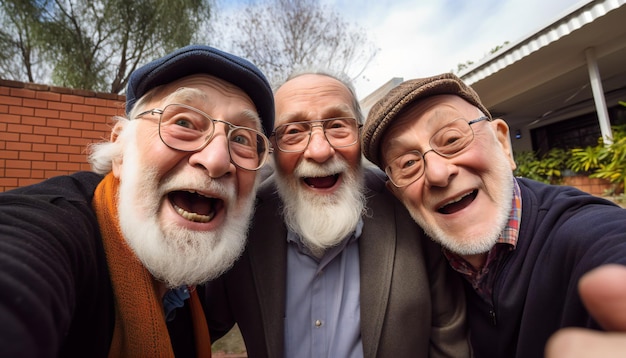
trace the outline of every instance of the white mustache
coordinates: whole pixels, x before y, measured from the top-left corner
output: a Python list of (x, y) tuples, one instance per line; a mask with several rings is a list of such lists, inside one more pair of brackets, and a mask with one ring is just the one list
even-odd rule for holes
[(184, 190), (188, 191), (193, 190), (204, 196), (219, 198), (228, 201), (232, 201), (236, 200), (236, 190), (234, 185), (221, 182), (202, 175), (196, 175), (192, 176), (184, 175), (174, 175), (174, 176), (167, 178), (160, 184), (158, 189), (161, 193), (161, 196), (172, 191), (180, 190)]
[(349, 168), (348, 164), (344, 161), (334, 158), (322, 164), (316, 163), (315, 162), (303, 161), (298, 164), (294, 171), (294, 175), (297, 177), (320, 177), (329, 176), (347, 171)]

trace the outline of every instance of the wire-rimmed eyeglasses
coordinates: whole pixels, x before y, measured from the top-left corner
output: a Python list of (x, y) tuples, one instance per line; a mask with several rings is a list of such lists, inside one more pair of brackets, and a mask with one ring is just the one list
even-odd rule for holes
[(340, 117), (321, 120), (294, 122), (284, 124), (277, 127), (271, 135), (275, 137), (276, 144), (279, 150), (290, 153), (303, 152), (307, 148), (311, 138), (313, 127), (320, 127), (323, 131), (325, 137), (329, 144), (334, 148), (342, 148), (357, 144), (360, 125), (355, 118), (349, 117)]
[(272, 150), (268, 139), (263, 133), (248, 127), (237, 126), (228, 122), (212, 118), (202, 111), (184, 104), (170, 104), (161, 109), (155, 108), (140, 113), (137, 118), (150, 114), (159, 116), (159, 123), (158, 130), (160, 138), (164, 144), (172, 149), (189, 152), (199, 151), (206, 147), (214, 135), (216, 122), (228, 125), (228, 148), (231, 162), (242, 169), (251, 170), (257, 170), (263, 166)]
[(489, 119), (488, 117), (484, 116), (467, 122), (465, 119), (457, 119), (445, 125), (434, 133), (429, 142), (431, 148), (423, 153), (417, 150), (411, 150), (391, 160), (385, 170), (388, 177), (394, 186), (399, 187), (404, 187), (418, 180), (425, 173), (425, 155), (430, 152), (434, 152), (443, 157), (453, 157), (469, 146), (474, 138), (474, 133), (471, 127), (472, 124)]

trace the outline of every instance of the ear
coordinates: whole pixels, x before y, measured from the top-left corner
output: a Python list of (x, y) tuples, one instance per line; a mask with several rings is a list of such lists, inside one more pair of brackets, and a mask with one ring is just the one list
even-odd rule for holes
[(393, 184), (389, 181), (391, 180), (387, 180), (385, 183), (386, 188), (391, 192), (393, 193)]
[(398, 198), (400, 198), (400, 194), (398, 191), (399, 187), (398, 189), (391, 181), (387, 179), (385, 183), (386, 188), (395, 196)]
[(119, 136), (123, 130), (125, 125), (125, 124), (129, 121), (120, 119), (121, 120), (116, 121), (116, 122), (111, 132), (110, 142), (116, 142)]
[[(128, 121), (124, 120), (118, 120), (112, 130), (110, 140), (112, 142), (116, 142), (119, 138), (119, 137), (125, 126)], [(114, 157), (112, 161), (112, 170), (113, 174), (116, 178), (120, 178), (121, 173), (121, 169), (123, 162), (123, 156), (120, 152), (120, 155)]]
[(499, 119), (494, 119), (491, 123), (494, 128), (496, 135), (498, 141), (502, 149), (508, 157), (512, 170), (516, 169), (516, 164), (514, 160), (511, 141), (510, 136), (510, 132), (508, 124), (504, 120), (497, 118)]

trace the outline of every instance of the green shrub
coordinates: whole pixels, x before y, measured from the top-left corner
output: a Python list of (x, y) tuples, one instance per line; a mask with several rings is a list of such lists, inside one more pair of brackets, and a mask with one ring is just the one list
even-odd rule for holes
[(535, 152), (529, 151), (514, 153), (514, 159), (517, 165), (514, 175), (552, 184), (561, 184), (563, 173), (568, 170), (577, 173), (587, 175), (592, 178), (600, 178), (609, 181), (613, 186), (613, 194), (623, 193), (626, 186), (626, 125), (612, 126), (613, 140), (610, 144), (605, 144), (604, 138), (598, 138), (598, 145), (581, 148), (573, 148), (569, 150), (558, 148), (552, 148), (539, 159)]
[(570, 152), (564, 149), (558, 148), (552, 148), (545, 154), (538, 159), (536, 152), (528, 151), (514, 153), (514, 157), (517, 167), (514, 172), (514, 175), (552, 184), (560, 184), (562, 180), (563, 171), (568, 169), (567, 164), (570, 156)]
[(590, 178), (600, 178), (605, 179), (614, 185), (614, 192), (619, 193), (623, 192), (626, 182), (626, 125), (621, 125), (612, 127), (613, 141), (609, 144), (605, 144), (604, 138), (600, 138), (596, 146), (589, 146), (585, 148), (575, 148), (571, 149), (571, 156), (567, 163), (569, 168), (577, 172), (588, 172)]

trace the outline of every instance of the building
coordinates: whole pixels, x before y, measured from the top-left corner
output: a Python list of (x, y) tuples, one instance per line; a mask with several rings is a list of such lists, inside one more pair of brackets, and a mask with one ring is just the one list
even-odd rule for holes
[[(508, 45), (458, 74), (465, 81), (477, 91), (486, 106), (494, 116), (504, 118), (511, 128), (511, 139), (515, 151), (533, 150), (542, 153), (553, 147), (569, 148), (596, 144), (600, 136), (610, 136), (610, 125), (626, 124), (626, 10), (626, 0), (585, 0), (528, 36)], [(394, 78), (360, 102), (366, 112), (373, 103), (402, 80)]]

